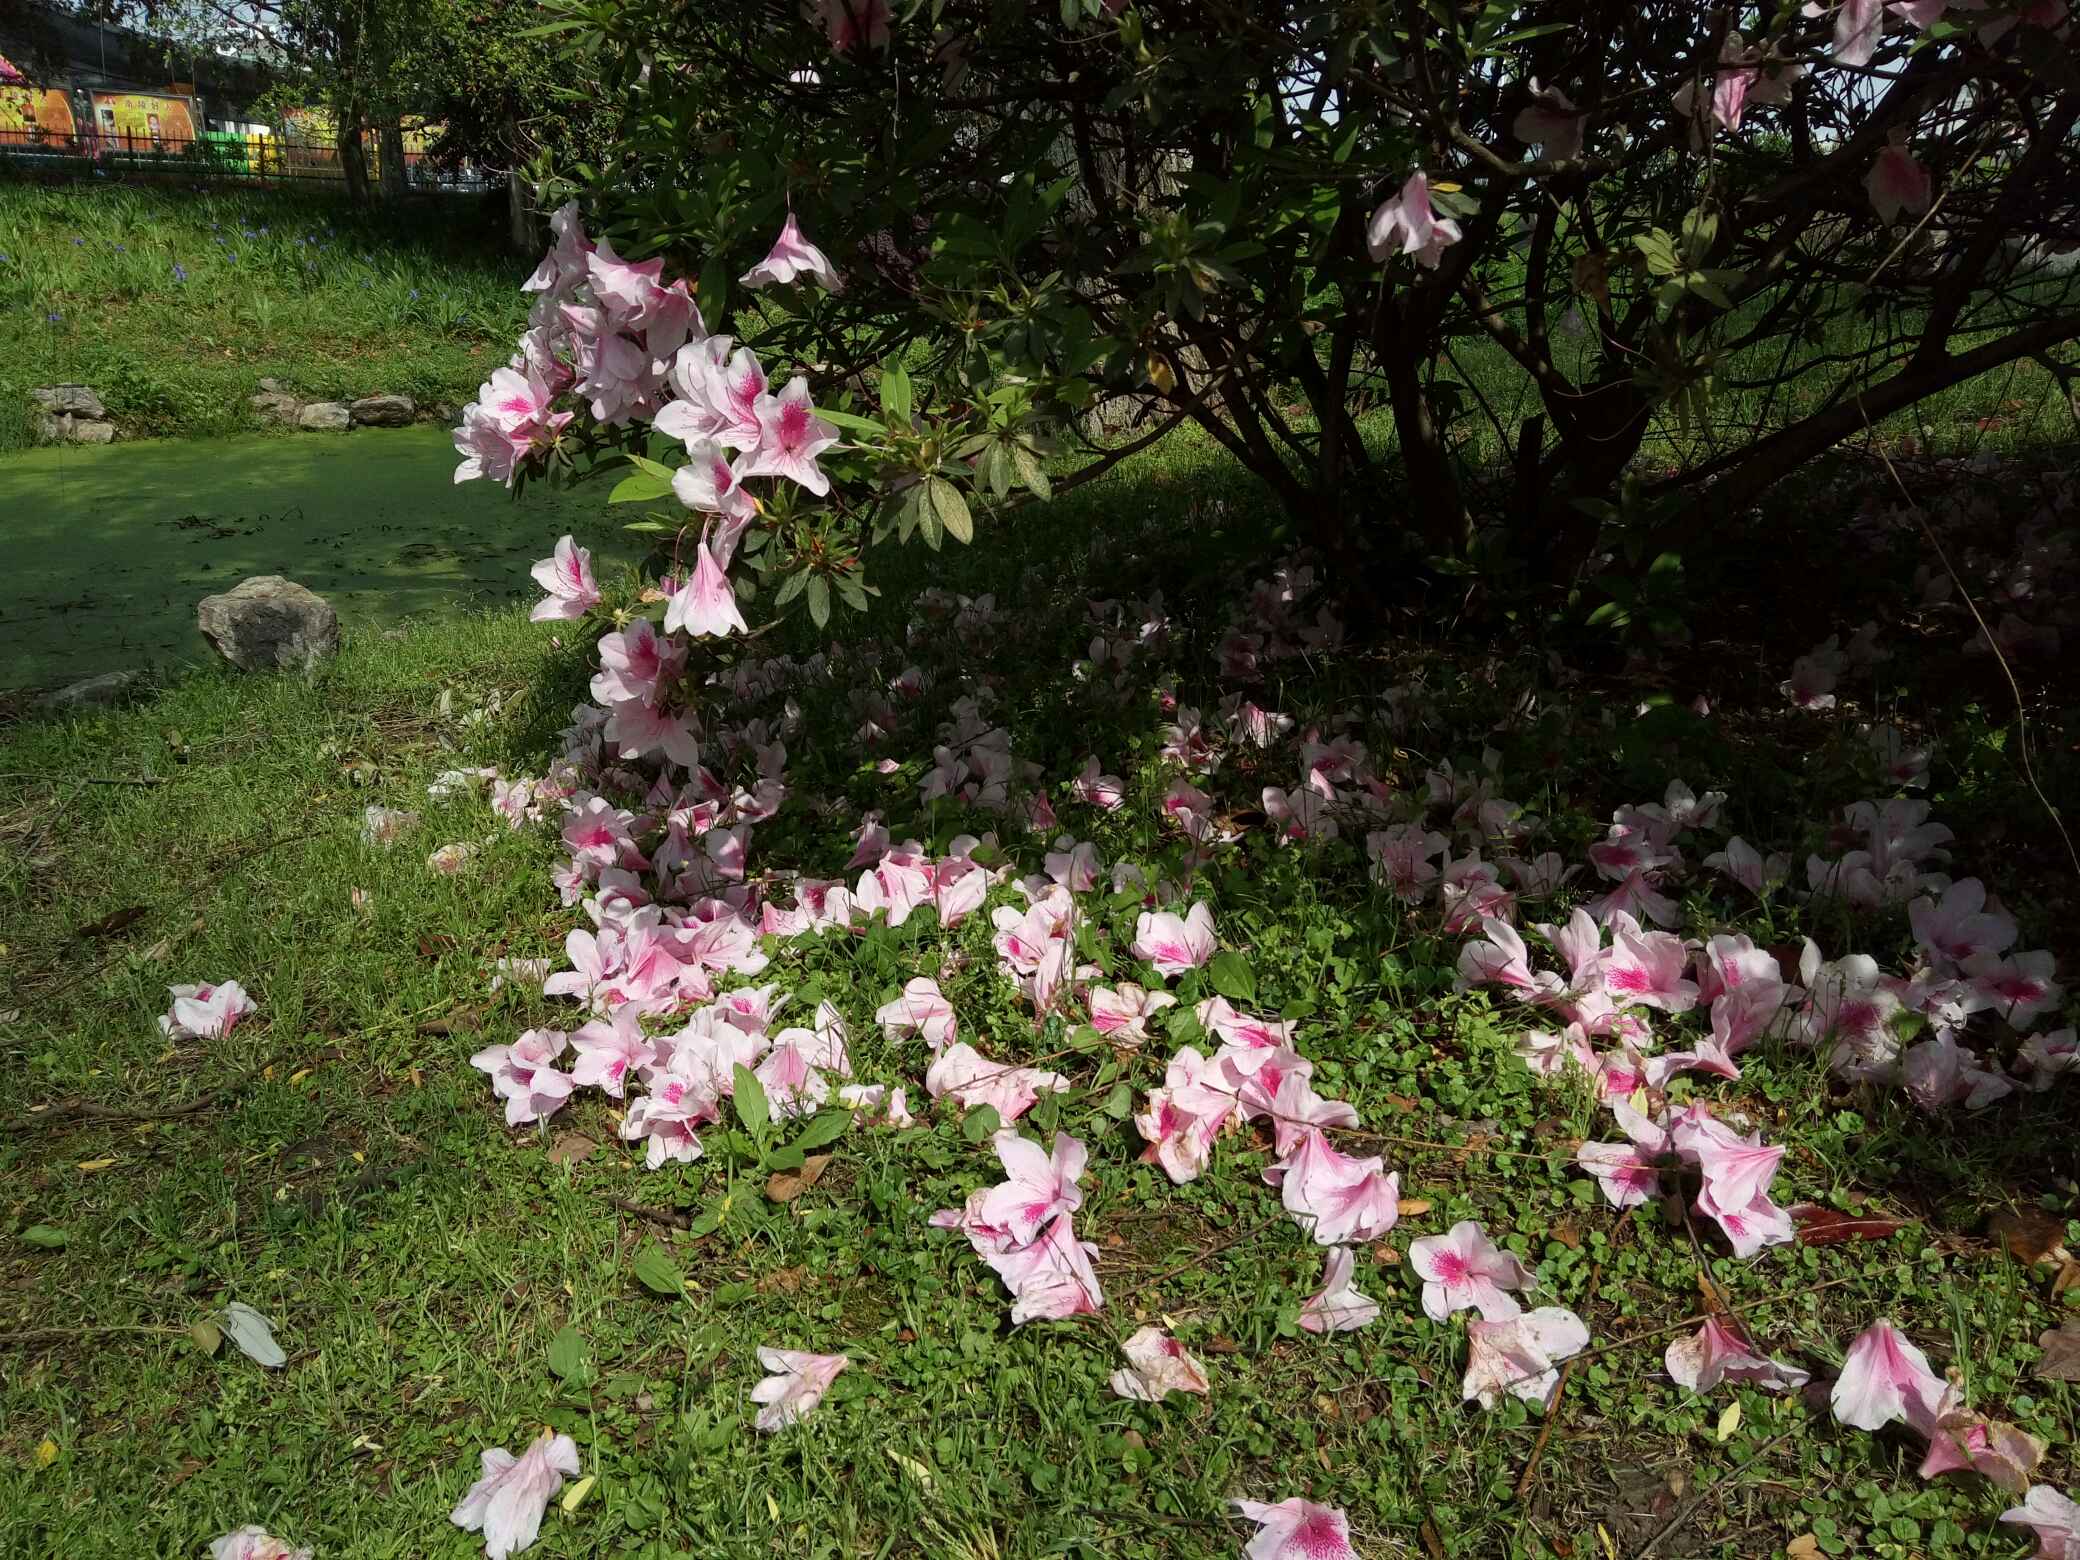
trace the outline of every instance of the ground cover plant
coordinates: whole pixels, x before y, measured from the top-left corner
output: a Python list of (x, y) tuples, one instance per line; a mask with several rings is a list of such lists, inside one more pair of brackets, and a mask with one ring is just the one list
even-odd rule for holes
[[(327, 1555), (470, 1554), (480, 1451), (536, 1452), (553, 1495), (531, 1553), (1233, 1554), (1290, 1498), (1342, 1511), (1358, 1553), (2027, 1553), (1996, 1477), (2070, 1491), (2077, 1403), (2059, 1364), (2072, 1311), (2070, 1002), (2026, 1012), (1997, 967), (1946, 988), (1938, 962), (2068, 947), (2072, 891), (2053, 831), (2030, 820), (1990, 657), (1884, 477), (1836, 490), (1869, 566), (1792, 648), (1709, 639), (1696, 656), (1526, 644), (1450, 655), (1434, 629), (1349, 647), (1322, 577), (1269, 536), (1247, 493), (1161, 471), (1085, 492), (991, 548), (904, 557), (847, 644), (798, 618), (749, 642), (703, 698), (700, 765), (667, 791), (601, 741), (636, 639), (656, 584), (601, 565), (592, 617), (528, 623), (515, 613), (360, 642), (311, 682), (190, 681), (147, 708), (12, 734), (6, 1050), (23, 1081), (8, 1134), (6, 1537), (27, 1550), (181, 1551), (250, 1524)], [(2024, 642), (2063, 625), (2070, 493), (1956, 474), (1927, 515), (1977, 602), (2004, 598), (2053, 796), (2071, 796), (2058, 692)], [(1794, 1236), (1741, 1255), (1694, 1169), (1625, 1135), (1705, 1116), (1759, 1135)], [(1330, 1245), (1266, 1178), (1292, 1116), (1312, 1116), (1346, 1161), (1382, 1161)], [(718, 1038), (742, 1049), (677, 1131), (636, 1057), (675, 1039), (689, 1060)], [(1530, 927), (1594, 913), (1617, 1034), (1568, 1036), (1590, 982)], [(1266, 1050), (1297, 1080), (1270, 1114), (1198, 1137), (1227, 1065)], [(999, 1215), (1095, 1245), (1062, 1287), (975, 1248)], [(1804, 990), (1718, 1075), (1739, 1000), (1682, 989), (1737, 973)], [(197, 1346), (237, 1302), (271, 1322), (284, 1366)], [(1854, 1387), (1851, 1353), (1901, 1364), (1906, 1424)], [(1539, 1319), (1487, 1381), (1464, 1379), (1511, 1304)], [(1454, 1256), (1504, 1281), (1487, 1317), (1451, 1309)], [(1071, 1168), (1083, 1171), (1002, 1211), (990, 1188)], [(1062, 1080), (1008, 1091), (960, 1050)], [(1983, 1471), (1921, 1475), (1952, 1430)], [(576, 548), (539, 571), (583, 606)], [(1519, 1000), (1505, 923), (1521, 927), (1533, 1004)], [(1333, 1554), (1334, 1519), (1287, 1508)]]
[[(145, 441), (15, 452), (0, 462), (0, 506), (9, 516), (17, 551), (0, 616), (0, 690), (59, 685), (114, 670), (150, 667), (169, 672), (212, 653), (196, 631), (195, 603), (253, 574), (282, 574), (328, 596), (350, 630), (385, 631), (416, 617), (476, 603), (514, 599), (531, 588), (524, 567), (537, 550), (518, 530), (507, 494), (449, 482), (454, 460), (446, 433), (433, 428), (357, 430), (349, 436)], [(529, 507), (598, 551), (603, 566), (640, 559), (647, 544), (621, 529), (601, 487), (533, 495)]]
[(0, 181), (0, 450), (28, 442), (31, 387), (72, 381), (92, 385), (126, 435), (210, 435), (243, 432), (255, 423), (248, 402), (262, 377), (278, 378), (313, 399), (403, 392), (424, 403), (458, 403), (502, 355), (519, 323), (511, 289), (525, 268), (500, 250), (504, 228), (473, 204), (420, 203), (400, 213), (363, 212), (340, 201), (266, 192)]

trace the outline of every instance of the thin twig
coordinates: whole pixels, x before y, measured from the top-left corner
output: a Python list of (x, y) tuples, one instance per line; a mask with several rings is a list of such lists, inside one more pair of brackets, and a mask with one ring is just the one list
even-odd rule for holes
[[(1705, 1503), (1722, 1493), (1738, 1478), (1740, 1469), (1728, 1477), (1707, 1485), (1680, 1508), (1665, 1526), (1658, 1531), (1634, 1556), (1634, 1560), (1648, 1560), (1661, 1543), (1688, 1523)], [(1764, 1444), (1746, 1466), (1751, 1466), (1803, 1426), (1796, 1422)]]
[(672, 1228), (684, 1230), (691, 1228), (692, 1220), (688, 1215), (677, 1210), (644, 1206), (619, 1197), (606, 1197), (609, 1205), (632, 1216)]
[(78, 1121), (151, 1121), (173, 1119), (199, 1113), (212, 1107), (241, 1090), (254, 1079), (276, 1065), (281, 1058), (275, 1056), (251, 1068), (227, 1082), (186, 1102), (141, 1109), (116, 1108), (85, 1099), (73, 1099), (31, 1111), (6, 1123), (3, 1131), (10, 1133), (35, 1127)]
[(65, 1342), (102, 1336), (128, 1334), (179, 1336), (189, 1334), (189, 1328), (161, 1325), (132, 1324), (128, 1325), (92, 1325), (76, 1327), (52, 1327), (13, 1332), (0, 1332), (0, 1349), (19, 1347), (34, 1347), (42, 1344)]

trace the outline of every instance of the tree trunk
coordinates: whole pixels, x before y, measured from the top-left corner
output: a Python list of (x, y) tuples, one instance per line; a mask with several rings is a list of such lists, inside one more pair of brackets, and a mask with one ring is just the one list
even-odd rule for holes
[(1407, 502), (1424, 543), (1431, 552), (1456, 554), (1464, 551), (1473, 531), (1452, 459), (1422, 391), (1421, 363), (1397, 342), (1380, 355), (1388, 381), (1398, 443), (1407, 482)]
[(408, 188), (402, 128), (399, 124), (393, 123), (382, 127), (379, 134), (380, 180), (384, 199), (391, 204), (402, 204), (406, 197)]
[(360, 115), (343, 110), (339, 114), (336, 135), (337, 154), (349, 197), (357, 205), (366, 204), (368, 199), (368, 177), (362, 149)]
[(531, 193), (517, 168), (507, 174), (509, 238), (515, 253), (532, 256), (541, 248), (532, 207)]

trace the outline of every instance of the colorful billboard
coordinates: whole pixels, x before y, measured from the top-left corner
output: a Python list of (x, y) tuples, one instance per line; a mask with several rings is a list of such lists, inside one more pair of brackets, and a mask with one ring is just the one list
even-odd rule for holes
[(91, 93), (96, 130), (104, 141), (121, 146), (169, 146), (182, 151), (195, 139), (196, 130), (188, 99), (171, 96), (96, 92)]
[(75, 122), (67, 93), (54, 89), (48, 90), (25, 86), (0, 85), (0, 146), (50, 146), (56, 148), (68, 147), (75, 133)]

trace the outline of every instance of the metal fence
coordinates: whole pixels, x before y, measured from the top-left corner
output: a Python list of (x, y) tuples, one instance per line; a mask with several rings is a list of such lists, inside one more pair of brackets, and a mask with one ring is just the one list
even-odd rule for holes
[[(20, 173), (75, 175), (95, 173), (137, 180), (211, 181), (345, 191), (346, 181), (336, 147), (313, 142), (209, 132), (190, 138), (107, 131), (64, 137), (0, 130), (0, 168)], [(504, 175), (466, 165), (458, 169), (437, 165), (422, 153), (406, 150), (404, 157), (407, 188), (422, 193), (475, 193), (503, 182)], [(379, 182), (379, 152), (372, 143), (367, 149), (370, 185)]]

